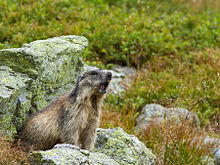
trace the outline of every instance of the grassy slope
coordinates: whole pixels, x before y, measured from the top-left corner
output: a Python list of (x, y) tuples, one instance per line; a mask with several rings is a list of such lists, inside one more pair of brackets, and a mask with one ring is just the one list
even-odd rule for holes
[[(159, 0), (153, 1), (139, 1), (139, 4), (135, 1), (121, 0), (117, 2), (110, 0), (91, 0), (87, 1), (53, 0), (36, 1), (32, 0), (28, 1), (24, 0), (20, 1), (13, 0), (9, 1), (0, 0), (0, 20), (2, 20), (0, 24), (0, 42), (1, 40), (0, 48), (15, 47), (19, 46), (24, 43), (39, 39), (42, 39), (55, 36), (71, 34), (82, 35), (89, 39), (90, 45), (86, 57), (94, 61), (101, 61), (105, 64), (111, 63), (139, 65), (153, 56), (156, 55), (184, 54), (192, 50), (199, 49), (206, 47), (215, 47), (219, 46), (220, 36), (219, 23), (220, 25), (220, 13), (214, 10), (209, 13), (202, 8), (200, 13), (196, 12), (187, 6), (188, 3), (177, 3), (181, 0), (171, 0), (163, 1)], [(212, 2), (212, 6), (216, 5)]]
[[(109, 97), (106, 102), (103, 114), (101, 126), (105, 128), (110, 127), (120, 126), (130, 133), (134, 133), (135, 120), (143, 105), (149, 103), (157, 103), (169, 107), (183, 107), (195, 112), (199, 115), (203, 128), (211, 128), (215, 132), (213, 136), (219, 133), (220, 107), (220, 95), (219, 91), (220, 77), (220, 52), (219, 48), (220, 44), (220, 14), (219, 10), (220, 4), (218, 0), (199, 0), (195, 1), (187, 0), (155, 0), (145, 1), (125, 0), (116, 1), (110, 0), (91, 0), (87, 1), (65, 0), (46, 0), (38, 1), (32, 0), (10, 1), (0, 0), (0, 49), (20, 46), (24, 43), (30, 42), (34, 40), (57, 36), (70, 34), (83, 35), (89, 39), (90, 43), (89, 47), (84, 56), (85, 60), (90, 60), (90, 63), (103, 67), (109, 67), (113, 64), (133, 65), (139, 68), (138, 74), (133, 82), (132, 88), (127, 91), (123, 99), (113, 97)], [(164, 126), (162, 135), (171, 136), (168, 142), (163, 138), (158, 138), (158, 129), (137, 135), (144, 142), (153, 149), (158, 156), (158, 163), (173, 163), (178, 158), (182, 163), (195, 164), (201, 163), (201, 158), (205, 152), (203, 147), (200, 151), (189, 147), (191, 137), (189, 136), (190, 132), (199, 136), (206, 134), (204, 131), (196, 131), (183, 123), (178, 126)], [(1, 161), (8, 155), (2, 154)], [(197, 155), (195, 160), (190, 155)], [(182, 145), (182, 141), (187, 141), (188, 143)], [(170, 155), (179, 155), (174, 158)], [(11, 162), (15, 161), (12, 155)], [(185, 130), (182, 134), (180, 130)], [(2, 144), (6, 142), (1, 140)], [(212, 135), (213, 133), (207, 132)]]

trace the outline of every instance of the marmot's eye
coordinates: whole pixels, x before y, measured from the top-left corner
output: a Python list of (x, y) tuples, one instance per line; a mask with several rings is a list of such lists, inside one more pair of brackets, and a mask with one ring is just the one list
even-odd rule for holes
[(98, 72), (94, 71), (93, 71), (89, 74), (94, 75), (98, 75)]

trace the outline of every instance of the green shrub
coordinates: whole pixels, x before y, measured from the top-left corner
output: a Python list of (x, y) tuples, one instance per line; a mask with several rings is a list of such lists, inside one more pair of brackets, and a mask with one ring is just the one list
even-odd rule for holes
[(200, 50), (206, 47), (215, 47), (219, 46), (220, 40), (220, 32), (219, 28), (220, 20), (220, 13), (207, 10), (198, 14), (192, 10), (187, 11), (187, 5), (176, 0), (169, 0), (165, 1), (157, 0), (148, 1), (122, 0), (118, 1), (106, 0), (108, 1), (100, 0), (79, 1), (73, 0), (52, 0), (36, 1), (32, 0), (28, 1), (24, 0), (20, 1), (8, 1), (0, 0), (0, 43), (0, 48), (17, 47), (24, 43), (30, 42), (34, 40), (63, 35), (73, 34), (82, 35), (88, 38), (90, 42), (88, 50), (85, 56), (86, 60), (95, 61), (102, 61), (103, 64), (114, 63), (125, 65), (130, 65), (139, 66), (154, 56), (177, 54), (188, 52), (192, 50)]

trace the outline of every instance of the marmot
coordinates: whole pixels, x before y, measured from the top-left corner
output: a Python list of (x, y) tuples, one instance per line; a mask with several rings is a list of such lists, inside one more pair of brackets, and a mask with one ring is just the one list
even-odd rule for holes
[(104, 97), (107, 88), (112, 78), (111, 72), (102, 70), (92, 70), (84, 73), (79, 77), (73, 89), (67, 93), (61, 96), (48, 106), (41, 110), (35, 113), (26, 123), (20, 135), (20, 141), (31, 145), (34, 150), (44, 150), (51, 149), (55, 144), (60, 143), (66, 143), (76, 145), (84, 149), (91, 151), (94, 146), (96, 134), (96, 129), (99, 125), (99, 123), (101, 112), (101, 107)]

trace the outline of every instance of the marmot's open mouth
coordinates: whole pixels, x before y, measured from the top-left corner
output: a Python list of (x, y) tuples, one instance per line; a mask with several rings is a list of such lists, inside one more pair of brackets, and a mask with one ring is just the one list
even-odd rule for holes
[(109, 84), (108, 82), (104, 82), (106, 83), (101, 83), (99, 87), (100, 94), (101, 93), (103, 94), (106, 93), (106, 90)]

